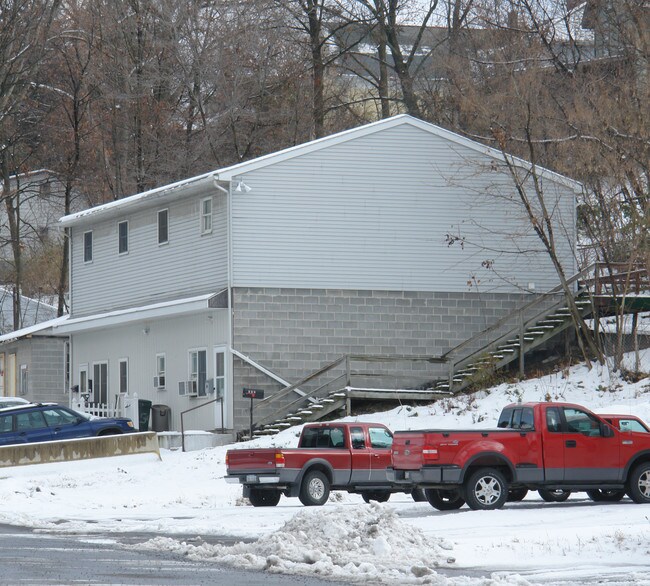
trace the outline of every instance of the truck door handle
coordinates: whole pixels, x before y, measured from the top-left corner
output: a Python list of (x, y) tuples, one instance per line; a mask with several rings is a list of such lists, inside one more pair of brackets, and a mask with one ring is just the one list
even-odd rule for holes
[(577, 447), (577, 443), (576, 440), (566, 440), (565, 444), (567, 448), (573, 448)]

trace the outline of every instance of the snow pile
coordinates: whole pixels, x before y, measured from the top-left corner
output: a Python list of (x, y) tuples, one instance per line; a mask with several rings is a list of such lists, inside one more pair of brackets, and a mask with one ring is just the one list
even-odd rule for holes
[(444, 539), (428, 537), (420, 530), (400, 519), (392, 507), (374, 502), (367, 506), (343, 507), (322, 510), (302, 509), (279, 530), (264, 536), (254, 543), (241, 543), (231, 546), (212, 545), (204, 543), (197, 545), (166, 538), (155, 538), (138, 547), (159, 551), (163, 549), (195, 559), (211, 560), (236, 566), (278, 573), (308, 574), (351, 581), (393, 584), (419, 583), (436, 584), (448, 584), (447, 578), (436, 573), (434, 568), (455, 562), (450, 552), (454, 547)]
[[(296, 426), (271, 437), (189, 453), (161, 450), (162, 461), (145, 454), (102, 459), (26, 466), (0, 469), (3, 505), (0, 511), (0, 522), (30, 527), (43, 531), (96, 535), (149, 532), (157, 537), (147, 542), (146, 547), (217, 563), (276, 573), (310, 575), (332, 580), (372, 584), (422, 584), (465, 586), (505, 584), (543, 584), (547, 586), (602, 583), (619, 585), (650, 586), (650, 505), (640, 506), (625, 498), (619, 503), (593, 503), (584, 492), (575, 492), (566, 503), (546, 503), (533, 491), (522, 502), (510, 502), (498, 511), (437, 511), (426, 502), (414, 502), (409, 494), (392, 494), (388, 504), (365, 504), (360, 495), (334, 491), (324, 507), (304, 508), (297, 498), (282, 497), (277, 507), (252, 507), (242, 496), (241, 486), (224, 483), (226, 449), (245, 447), (295, 447), (302, 427)], [(580, 365), (519, 383), (504, 383), (470, 395), (453, 397), (422, 406), (401, 406), (385, 412), (345, 418), (349, 421), (372, 421), (386, 424), (391, 430), (494, 427), (503, 405), (515, 402), (552, 400), (576, 403), (601, 413), (634, 413), (650, 424), (650, 378), (630, 381), (604, 367)], [(210, 544), (221, 536), (249, 542), (229, 546)], [(643, 370), (650, 373), (650, 353), (645, 352)], [(184, 542), (188, 535), (204, 537)]]

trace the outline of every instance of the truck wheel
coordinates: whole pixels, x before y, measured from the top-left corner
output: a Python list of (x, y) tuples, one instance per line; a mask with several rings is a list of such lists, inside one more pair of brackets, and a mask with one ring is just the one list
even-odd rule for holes
[(650, 462), (646, 462), (641, 464), (634, 469), (629, 476), (627, 493), (635, 503), (644, 504), (650, 503)]
[(302, 481), (299, 496), (299, 500), (306, 506), (322, 506), (328, 499), (330, 491), (330, 484), (326, 476), (321, 472), (316, 470), (306, 473)]
[(563, 502), (567, 500), (571, 494), (571, 491), (559, 489), (554, 490), (540, 489), (539, 488), (538, 492), (540, 496), (544, 501), (549, 502)]
[(621, 500), (625, 495), (625, 490), (603, 489), (597, 489), (595, 490), (590, 490), (586, 491), (587, 494), (592, 501), (599, 502), (617, 502)]
[(385, 502), (389, 500), (391, 492), (387, 490), (377, 490), (373, 491), (367, 491), (361, 492), (361, 496), (366, 503), (368, 503), (372, 500), (378, 502)]
[(528, 489), (524, 487), (518, 488), (511, 488), (508, 493), (507, 502), (520, 502), (526, 497), (528, 493)]
[(508, 494), (508, 489), (507, 482), (502, 473), (495, 469), (491, 468), (482, 468), (471, 474), (465, 484), (464, 491), (466, 501), (469, 507), (474, 510), (489, 510), (501, 508), (507, 500)]
[(423, 502), (427, 501), (427, 500), (424, 489), (419, 488), (415, 488), (413, 489), (412, 489), (410, 494), (411, 494), (412, 499), (416, 502)]
[(277, 505), (281, 496), (281, 492), (276, 490), (270, 490), (251, 488), (248, 499), (254, 507), (273, 506)]
[(435, 508), (442, 511), (449, 510), (456, 510), (461, 508), (465, 504), (465, 500), (462, 497), (459, 490), (455, 489), (425, 489), (424, 493), (427, 501)]

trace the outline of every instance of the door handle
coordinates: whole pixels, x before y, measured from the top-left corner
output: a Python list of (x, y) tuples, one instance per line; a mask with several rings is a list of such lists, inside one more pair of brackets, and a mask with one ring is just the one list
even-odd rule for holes
[(565, 445), (568, 448), (573, 448), (577, 447), (577, 443), (576, 440), (566, 440)]

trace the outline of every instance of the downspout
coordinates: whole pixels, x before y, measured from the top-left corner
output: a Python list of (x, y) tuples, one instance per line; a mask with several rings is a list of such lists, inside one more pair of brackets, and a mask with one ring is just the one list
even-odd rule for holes
[(219, 177), (216, 172), (213, 176), (213, 182), (215, 187), (226, 195), (227, 215), (227, 222), (226, 226), (227, 236), (227, 294), (228, 316), (228, 338), (227, 343), (228, 353), (227, 370), (230, 389), (224, 389), (224, 401), (226, 393), (230, 390), (232, 398), (231, 419), (234, 424), (234, 384), (232, 351), (234, 334), (233, 336), (232, 277), (233, 272), (232, 263), (232, 183), (228, 180), (228, 189), (224, 188), (220, 183)]
[[(72, 227), (63, 228), (68, 232), (68, 289), (69, 293), (68, 308), (68, 315), (72, 316), (72, 268), (73, 250)], [(72, 389), (75, 383), (76, 369), (74, 359), (74, 351), (72, 335), (68, 334), (69, 367), (70, 371), (70, 375), (68, 383), (70, 388), (66, 389), (69, 396), (69, 407), (72, 407), (72, 402), (73, 398), (72, 393)]]

